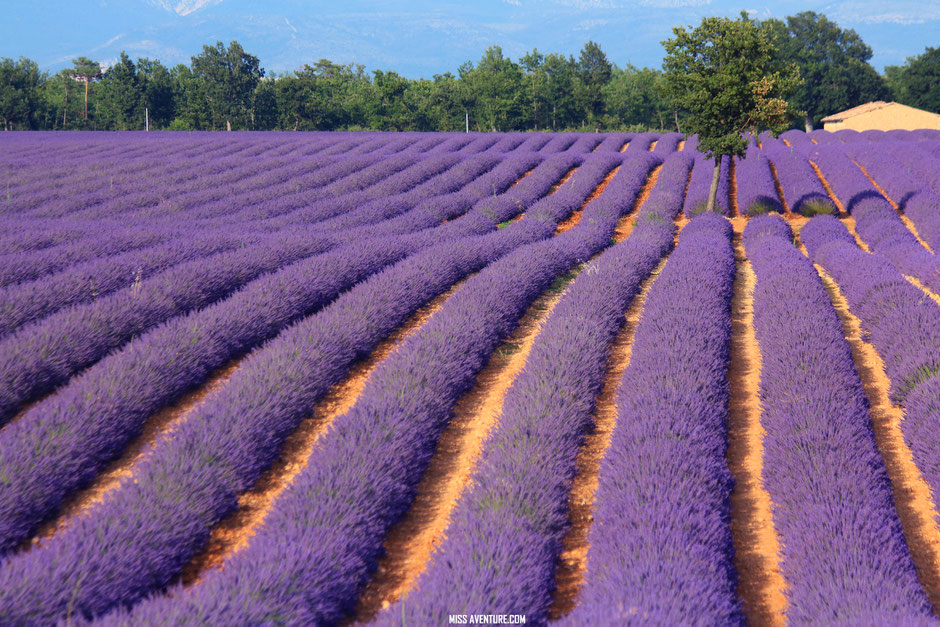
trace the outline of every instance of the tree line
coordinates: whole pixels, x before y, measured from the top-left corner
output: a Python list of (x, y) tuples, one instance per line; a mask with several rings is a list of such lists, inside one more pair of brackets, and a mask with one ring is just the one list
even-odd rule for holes
[[(453, 73), (436, 74), (430, 79), (409, 79), (393, 71), (377, 70), (367, 73), (361, 64), (340, 64), (323, 59), (291, 72), (267, 74), (256, 57), (235, 41), (207, 46), (187, 64), (168, 67), (158, 60), (140, 57), (135, 61), (122, 52), (118, 61), (104, 70), (94, 59), (76, 58), (71, 67), (54, 74), (43, 72), (33, 60), (0, 58), (0, 118), (4, 129), (132, 130), (139, 129), (210, 130), (342, 130), (493, 131), (551, 130), (609, 131), (680, 130), (690, 113), (687, 104), (671, 95), (663, 70), (612, 63), (598, 43), (589, 40), (577, 56), (531, 51), (515, 61), (507, 57), (499, 46), (488, 47), (478, 61), (464, 63)], [(766, 36), (779, 63), (795, 67), (801, 80), (790, 96), (789, 124), (812, 128), (826, 115), (873, 100), (890, 99), (940, 113), (940, 49), (931, 48), (880, 75), (869, 63), (873, 51), (852, 29), (843, 29), (820, 13), (804, 12), (782, 19), (752, 20), (741, 14)]]

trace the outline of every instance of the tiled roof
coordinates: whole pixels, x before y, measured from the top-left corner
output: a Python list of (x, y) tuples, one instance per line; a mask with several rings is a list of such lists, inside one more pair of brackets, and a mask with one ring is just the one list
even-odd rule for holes
[(824, 122), (834, 122), (839, 121), (888, 106), (894, 104), (893, 102), (875, 101), (860, 105), (838, 113), (825, 117), (820, 121)]

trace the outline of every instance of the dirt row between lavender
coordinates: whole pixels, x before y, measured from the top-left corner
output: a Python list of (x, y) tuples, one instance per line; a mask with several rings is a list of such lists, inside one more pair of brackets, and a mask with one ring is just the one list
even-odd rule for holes
[(761, 356), (754, 329), (753, 300), (756, 276), (746, 255), (742, 239), (745, 219), (732, 220), (734, 228), (733, 242), (737, 271), (734, 282), (731, 309), (732, 330), (730, 363), (728, 373), (730, 391), (727, 459), (729, 468), (734, 479), (734, 488), (731, 495), (731, 527), (735, 553), (735, 565), (739, 575), (738, 591), (749, 623), (764, 625), (785, 625), (786, 583), (780, 571), (780, 543), (773, 525), (771, 497), (763, 486), (763, 439), (765, 432), (761, 424), (760, 388)]

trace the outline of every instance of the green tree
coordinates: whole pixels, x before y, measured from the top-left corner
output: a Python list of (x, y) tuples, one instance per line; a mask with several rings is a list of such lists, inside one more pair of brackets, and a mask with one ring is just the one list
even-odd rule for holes
[(256, 130), (273, 130), (278, 128), (278, 113), (276, 91), (276, 77), (266, 77), (259, 82), (253, 97), (253, 106), (254, 116), (253, 128)]
[(173, 80), (169, 71), (160, 61), (147, 58), (139, 58), (137, 62), (137, 76), (141, 92), (142, 105), (147, 109), (147, 115), (151, 129), (167, 128), (176, 115), (176, 105), (174, 95)]
[(73, 66), (71, 73), (73, 80), (84, 83), (84, 99), (83, 120), (88, 121), (88, 105), (90, 84), (101, 77), (101, 68), (99, 63), (83, 56), (73, 60)]
[(822, 117), (874, 100), (889, 98), (891, 94), (884, 81), (870, 64), (872, 50), (854, 30), (841, 28), (823, 15), (808, 10), (786, 18), (786, 22), (773, 18), (759, 23), (778, 51), (777, 58), (780, 63), (795, 63), (804, 82), (794, 90), (791, 102), (795, 108), (804, 112), (806, 132), (811, 131)]
[(628, 64), (624, 69), (614, 68), (610, 79), (603, 89), (607, 113), (609, 118), (608, 127), (638, 130), (656, 129), (665, 130), (666, 121), (674, 116), (664, 96), (663, 89), (664, 78), (661, 71), (648, 68), (640, 69)]
[(547, 90), (549, 97), (551, 127), (553, 131), (572, 127), (578, 125), (580, 118), (576, 90), (577, 83), (576, 74), (576, 63), (572, 55), (566, 56), (559, 54), (551, 53), (545, 55), (543, 66), (547, 79)]
[(212, 128), (252, 128), (253, 96), (256, 88), (264, 73), (258, 58), (247, 53), (237, 41), (232, 41), (227, 48), (220, 40), (215, 46), (203, 46), (202, 54), (192, 57), (192, 75), (199, 81), (203, 96), (206, 100), (209, 116), (209, 121)]
[(3, 122), (3, 130), (10, 130), (17, 128), (36, 128), (41, 107), (41, 90), (46, 78), (33, 60), (22, 57), (18, 61), (8, 58), (0, 58), (0, 118)]
[(99, 85), (99, 99), (104, 126), (111, 129), (122, 130), (138, 129), (144, 127), (141, 86), (138, 79), (137, 68), (128, 56), (122, 51), (118, 62), (109, 68), (103, 75)]
[(708, 212), (713, 210), (723, 156), (743, 156), (747, 143), (742, 132), (767, 127), (777, 133), (787, 127), (789, 110), (785, 97), (796, 81), (797, 73), (795, 69), (783, 74), (775, 67), (775, 50), (764, 32), (744, 17), (736, 20), (708, 16), (692, 31), (680, 26), (673, 29), (674, 37), (663, 42), (667, 54), (664, 60), (667, 92), (676, 105), (688, 113), (685, 124), (688, 132), (699, 134), (699, 151), (714, 159), (715, 167), (707, 205)]
[(886, 78), (898, 102), (940, 114), (940, 48), (927, 47), (924, 53), (917, 56), (909, 57), (903, 66), (892, 66), (886, 67)]
[(170, 70), (170, 76), (173, 88), (173, 99), (175, 103), (175, 114), (167, 128), (175, 130), (203, 130), (213, 128), (209, 102), (205, 95), (203, 82), (184, 64), (179, 64)]
[(489, 46), (480, 61), (475, 67), (471, 64), (464, 64), (460, 70), (460, 79), (467, 90), (463, 95), (465, 103), (471, 110), (471, 119), (479, 130), (505, 131), (520, 128), (522, 123), (524, 100), (522, 87), (523, 75), (520, 66), (503, 56), (502, 49), (498, 46)]
[(599, 121), (604, 111), (604, 95), (603, 88), (610, 80), (613, 69), (604, 52), (596, 42), (588, 41), (582, 49), (576, 67), (577, 76), (580, 82), (580, 98), (589, 122), (593, 122), (597, 131), (599, 126)]

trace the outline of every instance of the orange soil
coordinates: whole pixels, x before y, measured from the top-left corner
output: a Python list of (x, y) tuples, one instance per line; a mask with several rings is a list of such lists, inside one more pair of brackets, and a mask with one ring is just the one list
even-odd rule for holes
[(551, 195), (561, 187), (565, 183), (570, 179), (579, 166), (574, 166), (567, 171), (558, 182), (553, 185), (548, 192), (547, 195)]
[(853, 162), (859, 169), (872, 185), (885, 199), (894, 209), (898, 210), (899, 208), (898, 204), (890, 198), (884, 189), (874, 180), (863, 166), (852, 159)]
[(859, 248), (866, 252), (871, 252), (869, 246), (860, 237), (857, 232), (855, 219), (851, 215), (847, 215), (841, 218), (841, 221), (849, 232), (854, 238)]
[(571, 216), (564, 221), (560, 223), (556, 230), (555, 235), (560, 234), (569, 230), (575, 226), (580, 222), (583, 212), (586, 205), (601, 195), (611, 180), (615, 175), (621, 166), (617, 166), (608, 173), (602, 181), (592, 192), (589, 196), (582, 204), (580, 209), (574, 211)]
[(415, 500), (408, 512), (390, 531), (383, 544), (385, 554), (361, 597), (355, 613), (355, 622), (368, 622), (376, 613), (407, 595), (443, 540), (452, 513), (469, 483), (489, 432), (498, 422), (505, 395), (524, 365), (543, 323), (564, 293), (546, 292), (529, 307), (511, 336), (498, 347), (485, 367), (478, 375), (474, 387), (459, 399), (454, 408), (454, 416), (442, 435), (429, 465), (418, 487)]
[(680, 140), (678, 144), (677, 145), (676, 151), (682, 151), (684, 148), (686, 141), (687, 140)]
[(827, 180), (815, 162), (808, 160), (809, 163), (815, 172), (829, 197), (836, 206), (842, 216), (848, 215), (842, 203), (836, 196)]
[(812, 143), (814, 144), (818, 144), (819, 143), (815, 140), (816, 139), (810, 138)]
[(146, 421), (139, 436), (130, 443), (120, 457), (106, 466), (87, 487), (77, 492), (65, 501), (55, 518), (42, 525), (31, 543), (36, 545), (58, 533), (77, 518), (84, 515), (101, 502), (125, 480), (133, 475), (158, 442), (172, 436), (172, 432), (192, 414), (210, 395), (215, 394), (226, 385), (240, 365), (243, 359), (236, 359), (217, 371), (202, 385), (181, 397), (177, 402), (157, 412)]
[(732, 218), (738, 217), (740, 214), (738, 205), (737, 192), (736, 169), (736, 163), (734, 157), (731, 155), (729, 165), (729, 210)]
[(780, 544), (774, 529), (771, 498), (762, 484), (764, 430), (760, 422), (761, 410), (759, 397), (761, 357), (753, 326), (753, 294), (756, 278), (743, 246), (742, 235), (746, 220), (734, 220), (734, 247), (738, 270), (735, 278), (732, 305), (731, 359), (728, 373), (730, 390), (727, 461), (736, 486), (731, 496), (732, 518), (731, 526), (735, 552), (735, 564), (739, 574), (738, 590), (749, 624), (784, 625), (787, 602), (785, 595), (786, 583), (780, 571)]
[(787, 146), (791, 146), (790, 142), (788, 140), (782, 139), (783, 143)]
[(628, 142), (625, 142), (618, 152), (622, 153), (626, 151), (630, 143), (630, 140), (626, 141)]
[(782, 186), (780, 183), (776, 168), (773, 162), (768, 160), (777, 193), (782, 206), (787, 214), (792, 213), (786, 200), (785, 197)]
[(655, 141), (652, 141), (648, 149), (649, 152), (652, 152), (658, 142), (658, 140), (653, 140)]
[(907, 280), (914, 285), (920, 289), (930, 298), (940, 305), (940, 296), (922, 283), (917, 279), (910, 276), (904, 275)]
[(402, 341), (419, 329), (464, 282), (459, 282), (413, 314), (404, 324), (378, 345), (368, 357), (355, 364), (344, 379), (332, 387), (315, 407), (311, 415), (286, 440), (277, 459), (250, 490), (239, 496), (239, 509), (213, 527), (207, 546), (183, 569), (181, 580), (186, 585), (198, 582), (206, 571), (224, 566), (223, 562), (245, 547), (260, 526), (279, 495), (285, 490), (308, 463), (317, 442), (337, 417), (348, 411), (358, 399), (367, 381), (378, 365), (392, 353)]
[(681, 214), (676, 218), (675, 223), (677, 227), (676, 231), (674, 235), (674, 246), (678, 245), (679, 236), (683, 228), (689, 223), (689, 219)]
[(637, 214), (648, 198), (650, 193), (657, 181), (662, 165), (657, 165), (650, 173), (645, 183), (635, 201), (633, 206), (628, 214), (620, 218), (615, 229), (614, 240), (619, 243), (624, 240), (631, 234), (635, 224), (635, 219)]
[(904, 417), (903, 410), (891, 402), (888, 395), (890, 381), (884, 371), (884, 363), (872, 345), (864, 340), (859, 321), (852, 313), (836, 282), (817, 264), (817, 269), (842, 323), (844, 334), (851, 347), (853, 358), (870, 404), (870, 412), (875, 439), (889, 474), (895, 503), (920, 581), (936, 614), (940, 606), (940, 530), (937, 526), (937, 509), (927, 485), (915, 463), (910, 449), (904, 441), (900, 425)]
[(573, 610), (587, 571), (588, 535), (593, 516), (593, 511), (601, 461), (609, 447), (612, 434), (617, 421), (616, 395), (630, 362), (633, 338), (649, 291), (667, 261), (664, 257), (651, 275), (647, 278), (625, 314), (625, 323), (613, 342), (608, 356), (604, 384), (596, 402), (594, 428), (585, 438), (577, 457), (577, 470), (569, 498), (568, 515), (571, 526), (562, 541), (562, 549), (555, 572), (556, 587), (549, 613), (551, 620), (559, 619)]
[(514, 187), (519, 184), (519, 183), (533, 172), (535, 168), (533, 167), (524, 173), (518, 178), (510, 185), (510, 188)]
[(869, 174), (865, 168), (853, 160), (855, 164), (869, 181), (876, 189), (892, 206), (898, 213), (901, 220), (908, 229), (915, 237), (922, 246), (930, 252), (934, 252), (928, 243), (921, 238), (913, 222), (905, 215), (900, 210), (898, 204), (889, 197), (885, 191)]

